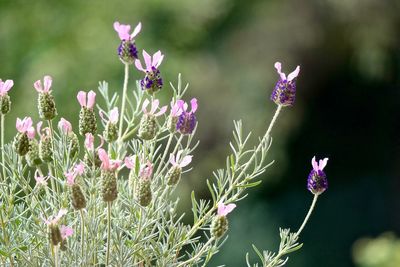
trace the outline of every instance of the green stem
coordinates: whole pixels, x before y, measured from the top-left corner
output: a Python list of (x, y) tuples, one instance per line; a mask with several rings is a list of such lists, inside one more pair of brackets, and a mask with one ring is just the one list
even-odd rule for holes
[(56, 165), (55, 149), (55, 145), (54, 143), (55, 141), (55, 137), (54, 132), (53, 125), (51, 120), (48, 120), (48, 124), (50, 129), (50, 134), (52, 142), (53, 158), (54, 169), (54, 173), (52, 172), (52, 168), (50, 163), (48, 163), (49, 173), (50, 171), (51, 176), (53, 176), (51, 180), (51, 184), (53, 192), (53, 194), (57, 194), (58, 196), (58, 186), (59, 185), (55, 184), (54, 178), (55, 180), (57, 175), (56, 170), (57, 163)]
[(314, 197), (312, 203), (306, 216), (302, 224), (299, 229), (296, 233), (296, 236), (299, 236), (302, 231), (307, 223), (314, 209), (319, 195), (318, 194), (314, 194)]
[(125, 71), (123, 88), (123, 92), (121, 108), (120, 113), (121, 114), (119, 119), (120, 121), (119, 127), (119, 131), (118, 138), (119, 142), (121, 142), (121, 138), (123, 130), (124, 115), (125, 109), (126, 100), (127, 90), (129, 75), (129, 64), (125, 64)]
[[(242, 170), (239, 175), (232, 184), (232, 186), (219, 198), (221, 199), (225, 199), (233, 190), (237, 189), (236, 186), (239, 182), (242, 177), (246, 174), (246, 172), (251, 165), (255, 159), (257, 154), (262, 148), (265, 142), (269, 139), (271, 131), (282, 108), (282, 107), (283, 106), (279, 105), (278, 106), (273, 117), (267, 130), (260, 143), (257, 147), (253, 154)], [(194, 224), (190, 230), (187, 235), (187, 238), (191, 238), (193, 234), (195, 234), (199, 228), (210, 215), (215, 211), (217, 207), (217, 203), (214, 204), (206, 214), (204, 214), (202, 218), (198, 220), (196, 224)]]
[[(2, 205), (3, 207), (1, 208), (0, 215), (0, 220), (2, 228), (3, 234), (4, 244), (5, 242), (6, 247), (9, 247), (10, 243), (9, 245), (9, 238), (6, 231), (2, 213), (4, 205)], [(11, 266), (13, 267), (14, 265), (13, 259), (11, 254), (9, 257), (10, 263)]]
[(165, 158), (167, 154), (173, 138), (173, 133), (170, 133), (169, 138), (162, 157), (158, 165), (157, 169), (155, 173), (155, 178), (158, 175), (161, 167), (164, 163)]
[(5, 117), (3, 113), (1, 116), (1, 140), (2, 158), (2, 167), (3, 173), (1, 182), (2, 182), (6, 181), (6, 177), (5, 160), (4, 142), (4, 131)]
[(53, 246), (54, 250), (54, 257), (55, 267), (58, 267), (58, 260), (59, 262), (58, 255), (58, 246)]
[(206, 249), (208, 249), (208, 247), (214, 240), (214, 238), (212, 237), (205, 243), (201, 249), (196, 255), (189, 259), (184, 262), (183, 262), (176, 266), (178, 267), (185, 266), (189, 266), (188, 264), (193, 262), (198, 259), (201, 258)]
[(82, 261), (83, 263), (84, 253), (85, 236), (84, 225), (85, 227), (84, 222), (84, 217), (83, 210), (81, 209), (78, 211), (80, 212), (81, 226), (81, 255)]
[(107, 243), (106, 260), (106, 266), (109, 266), (110, 254), (111, 235), (111, 206), (112, 202), (108, 201), (107, 204), (108, 207), (107, 212), (107, 225), (108, 223), (107, 232)]

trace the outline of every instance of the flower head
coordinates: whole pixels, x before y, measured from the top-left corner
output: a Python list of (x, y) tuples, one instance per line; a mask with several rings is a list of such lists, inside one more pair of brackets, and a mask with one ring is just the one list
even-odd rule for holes
[(14, 83), (13, 80), (6, 80), (4, 83), (0, 78), (0, 96), (3, 96), (7, 94), (9, 90), (13, 87)]
[(79, 102), (82, 108), (84, 108), (93, 109), (95, 102), (96, 93), (92, 90), (87, 93), (83, 91), (80, 91), (77, 95), (78, 102)]
[(59, 221), (62, 217), (63, 216), (67, 213), (67, 209), (60, 209), (60, 210), (56, 216), (51, 215), (48, 219), (42, 218), (43, 219), (45, 224), (49, 226), (53, 225), (57, 225)]
[(61, 232), (61, 236), (63, 240), (70, 236), (74, 234), (73, 228), (69, 227), (70, 226), (61, 225), (60, 232)]
[(87, 150), (92, 151), (94, 150), (94, 138), (93, 134), (89, 133), (86, 133), (85, 135), (85, 139), (84, 143)]
[(140, 81), (142, 89), (147, 91), (148, 93), (152, 94), (160, 90), (163, 86), (163, 82), (160, 71), (158, 68), (162, 61), (164, 56), (161, 51), (157, 51), (152, 57), (143, 49), (143, 56), (145, 63), (145, 67), (144, 69), (139, 59), (135, 59), (135, 65), (137, 69), (146, 73), (145, 77)]
[(236, 204), (230, 204), (226, 205), (222, 202), (221, 201), (218, 205), (218, 209), (217, 214), (220, 216), (225, 216), (231, 212), (233, 211), (233, 210), (236, 206)]
[(125, 158), (124, 162), (126, 167), (129, 169), (134, 169), (136, 164), (136, 158), (133, 154), (132, 156), (126, 157)]
[[(118, 121), (119, 116), (118, 107), (114, 107), (110, 112), (110, 113), (108, 117), (108, 122), (113, 123), (111, 124), (116, 124)], [(103, 121), (107, 122), (107, 120), (103, 112), (101, 111), (100, 110), (99, 114)]]
[(26, 117), (22, 120), (19, 118), (17, 118), (16, 123), (16, 129), (21, 133), (26, 133), (29, 139), (33, 139), (35, 134), (35, 130), (33, 126), (32, 125), (33, 123), (31, 118), (30, 117)]
[(131, 26), (129, 25), (121, 24), (117, 21), (115, 22), (114, 22), (113, 26), (115, 30), (118, 34), (121, 41), (125, 40), (133, 40), (141, 30), (141, 22), (138, 23), (134, 30), (132, 34), (129, 33), (131, 28)]
[(181, 151), (178, 151), (176, 157), (175, 157), (171, 152), (169, 161), (174, 167), (178, 167), (182, 168), (188, 165), (192, 161), (192, 157), (194, 156), (188, 155), (184, 156), (186, 157), (181, 158), (181, 153), (182, 155), (183, 150), (179, 150)]
[(119, 160), (111, 160), (108, 155), (106, 151), (102, 148), (101, 147), (98, 151), (98, 153), (99, 157), (102, 162), (101, 168), (104, 170), (110, 171), (114, 171), (115, 170), (121, 165), (121, 161)]
[(325, 158), (317, 163), (315, 156), (312, 159), (312, 164), (313, 168), (310, 173), (308, 177), (307, 186), (308, 190), (312, 192), (314, 194), (320, 194), (324, 192), (328, 187), (328, 181), (325, 173), (323, 170), (327, 164), (329, 158)]
[(140, 169), (139, 174), (140, 178), (144, 180), (150, 180), (152, 176), (153, 172), (153, 164), (149, 161), (146, 162), (148, 163), (143, 164)]
[(35, 175), (36, 185), (39, 186), (43, 186), (43, 187), (47, 186), (47, 181), (49, 178), (46, 179), (45, 177), (39, 174), (38, 170), (36, 170)]
[(277, 61), (274, 65), (280, 77), (279, 81), (277, 82), (273, 91), (271, 95), (271, 100), (275, 102), (277, 105), (288, 106), (292, 106), (295, 100), (296, 86), (296, 78), (298, 77), (300, 70), (300, 66), (297, 66), (295, 70), (286, 77), (286, 74), (281, 71), (281, 63)]
[(143, 113), (146, 114), (152, 115), (156, 117), (157, 117), (165, 113), (167, 109), (167, 106), (164, 106), (160, 108), (159, 112), (155, 113), (157, 109), (159, 106), (159, 100), (157, 99), (153, 100), (151, 103), (151, 108), (148, 112), (147, 107), (150, 103), (150, 102), (147, 98), (143, 103), (142, 108)]
[(63, 118), (61, 118), (58, 124), (58, 126), (60, 130), (61, 131), (65, 134), (69, 134), (72, 130), (72, 126), (70, 122)]
[(66, 178), (68, 187), (69, 186), (73, 186), (75, 184), (75, 180), (78, 175), (82, 175), (84, 172), (84, 165), (81, 161), (81, 163), (75, 165), (70, 171), (65, 173)]
[(182, 112), (179, 117), (176, 127), (177, 130), (182, 134), (191, 134), (193, 131), (196, 125), (197, 120), (195, 115), (194, 114), (196, 111), (198, 107), (197, 99), (193, 98), (191, 101), (191, 110), (190, 112), (186, 111), (188, 110), (188, 104), (185, 102), (178, 102), (179, 105)]
[(146, 73), (147, 72), (153, 71), (153, 67), (155, 69), (157, 69), (162, 62), (164, 57), (160, 50), (155, 53), (152, 57), (144, 50), (143, 51), (143, 56), (145, 63), (146, 68), (143, 68), (140, 60), (138, 59), (135, 60), (135, 65), (137, 69)]
[(35, 88), (37, 92), (42, 93), (50, 93), (50, 89), (52, 85), (52, 77), (47, 75), (45, 75), (43, 81), (43, 87), (41, 80), (37, 80), (34, 84), (34, 88)]
[(175, 117), (179, 116), (181, 115), (183, 111), (181, 107), (184, 106), (185, 102), (182, 100), (178, 100), (175, 102), (172, 100), (170, 104), (171, 105), (170, 116)]

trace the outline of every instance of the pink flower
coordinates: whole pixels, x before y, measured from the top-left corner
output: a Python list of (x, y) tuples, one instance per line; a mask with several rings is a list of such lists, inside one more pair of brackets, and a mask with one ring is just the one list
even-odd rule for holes
[(195, 113), (198, 107), (197, 99), (196, 98), (192, 98), (190, 102), (191, 104), (191, 110), (190, 112), (186, 111), (188, 110), (188, 105), (187, 103), (183, 101), (177, 102), (177, 103), (183, 112), (192, 113), (192, 114)]
[(181, 150), (177, 152), (176, 159), (172, 153), (171, 152), (169, 161), (174, 167), (178, 167), (182, 168), (188, 165), (192, 160), (192, 156), (190, 155), (188, 155), (182, 158), (182, 159), (180, 158), (183, 151), (184, 150)]
[[(115, 124), (118, 122), (119, 115), (118, 108), (116, 107), (114, 107), (110, 112), (108, 120), (110, 123)], [(107, 120), (104, 115), (105, 114), (101, 111), (100, 110), (99, 114), (103, 121), (107, 122)]]
[(150, 111), (147, 111), (147, 106), (148, 106), (150, 102), (147, 98), (143, 103), (142, 108), (143, 113), (146, 114), (153, 115), (156, 117), (157, 117), (165, 113), (167, 109), (167, 106), (163, 106), (160, 110), (159, 112), (155, 113), (159, 105), (159, 100), (157, 99), (153, 100), (151, 104), (151, 108)]
[(71, 132), (72, 131), (72, 127), (71, 123), (63, 118), (61, 118), (58, 124), (59, 129), (65, 134), (67, 134)]
[(124, 161), (125, 162), (125, 166), (129, 169), (134, 169), (135, 167), (136, 161), (136, 157), (133, 155), (134, 156), (126, 157)]
[(17, 118), (16, 123), (16, 128), (18, 132), (22, 133), (26, 133), (29, 139), (33, 139), (35, 134), (35, 130), (33, 126), (32, 125), (33, 123), (31, 118), (30, 117), (26, 117), (22, 120), (19, 118)]
[(141, 166), (139, 173), (140, 178), (146, 180), (150, 180), (153, 172), (153, 164), (149, 161), (147, 161), (147, 163)]
[(113, 25), (115, 30), (118, 34), (120, 39), (123, 40), (133, 40), (141, 30), (141, 22), (138, 23), (134, 30), (132, 34), (129, 34), (131, 27), (130, 25), (120, 24), (117, 20)]
[(117, 169), (121, 164), (121, 161), (119, 160), (110, 160), (110, 159), (107, 153), (104, 149), (100, 148), (98, 151), (98, 153), (99, 157), (102, 162), (101, 168), (104, 170), (113, 171)]
[(185, 104), (183, 100), (178, 100), (175, 102), (172, 100), (170, 104), (171, 105), (170, 116), (175, 117), (176, 117), (181, 115), (183, 111), (180, 107)]
[(36, 170), (35, 175), (36, 185), (39, 186), (45, 186), (43, 187), (47, 186), (47, 182), (48, 178), (46, 180), (45, 177), (39, 174), (38, 170)]
[(49, 226), (51, 225), (55, 225), (58, 224), (59, 221), (62, 217), (63, 216), (67, 213), (67, 209), (60, 209), (60, 210), (56, 216), (51, 216), (47, 219), (46, 219), (42, 217), (42, 220), (43, 218), (45, 224)]
[(74, 232), (72, 228), (68, 226), (62, 225), (61, 224), (60, 233), (61, 231), (61, 236), (63, 240), (72, 235), (73, 235)]
[(84, 169), (85, 167), (83, 163), (84, 162), (80, 162), (80, 163), (75, 165), (74, 169), (74, 173), (75, 171), (77, 174), (82, 175), (84, 173)]
[(295, 70), (287, 76), (287, 80), (286, 78), (286, 74), (282, 72), (281, 71), (281, 64), (280, 62), (276, 62), (275, 65), (274, 65), (278, 73), (279, 74), (282, 81), (291, 81), (296, 78), (299, 74), (300, 70), (300, 66), (297, 66)]
[(230, 204), (226, 205), (222, 202), (221, 201), (218, 205), (218, 209), (217, 214), (220, 216), (225, 216), (231, 212), (236, 206), (235, 204)]
[(94, 150), (94, 136), (90, 133), (86, 133), (85, 136), (85, 141), (84, 143), (87, 150), (92, 151)]
[(0, 96), (3, 96), (7, 94), (9, 90), (13, 87), (14, 83), (13, 80), (6, 80), (4, 83), (0, 78)]
[(164, 56), (161, 52), (160, 50), (155, 53), (152, 58), (144, 49), (143, 51), (143, 57), (145, 62), (146, 68), (146, 69), (143, 68), (140, 60), (138, 59), (135, 60), (135, 65), (137, 69), (144, 72), (151, 71), (152, 71), (152, 67), (156, 68), (157, 69), (163, 60)]
[(75, 165), (69, 172), (65, 172), (66, 180), (67, 180), (67, 184), (68, 186), (72, 186), (75, 184), (75, 180), (78, 175), (82, 175), (84, 172), (84, 165), (81, 161), (81, 163)]
[(45, 129), (41, 129), (43, 122), (41, 121), (37, 123), (36, 130), (38, 134), (39, 135), (41, 140), (45, 138), (45, 137), (49, 137), (51, 132), (50, 133), (50, 128), (48, 127), (43, 128)]
[(319, 171), (323, 171), (323, 170), (327, 164), (328, 160), (328, 158), (324, 158), (323, 160), (319, 160), (319, 165), (317, 162), (315, 158), (315, 155), (312, 159), (312, 164), (314, 171), (318, 172)]
[(34, 88), (35, 88), (37, 92), (42, 93), (49, 93), (52, 83), (52, 77), (47, 75), (48, 76), (44, 76), (44, 81), (43, 85), (45, 86), (42, 86), (41, 80), (37, 80), (34, 84)]
[(78, 92), (77, 97), (78, 101), (83, 109), (84, 106), (85, 107), (89, 109), (93, 109), (95, 102), (96, 93), (92, 90), (87, 93), (83, 91)]

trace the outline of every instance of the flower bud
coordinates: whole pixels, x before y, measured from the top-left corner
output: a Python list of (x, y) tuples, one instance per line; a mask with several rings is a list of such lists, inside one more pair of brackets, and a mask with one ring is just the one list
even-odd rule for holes
[(300, 65), (291, 73), (286, 77), (285, 73), (281, 72), (281, 63), (277, 61), (274, 65), (280, 77), (280, 78), (276, 84), (270, 98), (273, 101), (278, 105), (285, 106), (293, 106), (295, 101), (296, 87), (296, 79), (300, 71)]
[(150, 140), (154, 138), (155, 137), (158, 130), (158, 127), (155, 116), (151, 114), (144, 114), (142, 117), (140, 122), (139, 133), (138, 132), (139, 137), (143, 139), (144, 140)]
[(95, 134), (97, 130), (97, 125), (95, 113), (93, 110), (85, 107), (82, 107), (80, 112), (79, 121), (79, 133), (84, 136), (87, 133)]
[(225, 234), (229, 227), (228, 220), (226, 216), (223, 216), (217, 215), (213, 220), (211, 224), (211, 232), (212, 236), (216, 238), (220, 238)]
[(136, 58), (137, 59), (138, 57), (138, 53), (134, 40), (122, 40), (118, 48), (118, 54), (121, 61), (126, 64), (133, 64)]
[(46, 136), (42, 138), (41, 139), (39, 145), (39, 153), (40, 159), (44, 162), (48, 163), (52, 161), (53, 159), (52, 141), (52, 137), (50, 136)]
[(67, 148), (69, 152), (69, 156), (72, 158), (78, 153), (80, 148), (79, 145), (79, 141), (77, 135), (73, 132), (72, 131), (68, 133), (67, 138)]
[(118, 128), (117, 124), (116, 124), (109, 122), (108, 122), (105, 129), (103, 133), (103, 135), (106, 141), (110, 143), (116, 140), (117, 140), (118, 136)]
[(11, 103), (10, 96), (7, 94), (3, 94), (5, 95), (0, 96), (0, 108), (1, 114), (5, 115), (6, 114), (10, 111)]
[(29, 142), (29, 150), (25, 157), (27, 162), (29, 166), (33, 167), (41, 164), (42, 162), (39, 155), (39, 145), (36, 139), (30, 139)]
[(71, 187), (71, 191), (72, 205), (76, 211), (77, 210), (84, 209), (86, 206), (86, 200), (84, 195), (80, 187), (77, 183), (74, 183)]
[(167, 174), (167, 184), (171, 186), (178, 184), (179, 181), (181, 176), (182, 171), (181, 167), (177, 166), (172, 166), (174, 167), (171, 167)]
[(44, 93), (39, 93), (38, 100), (38, 105), (39, 115), (41, 119), (46, 120), (51, 120), (57, 115), (57, 111), (55, 105), (54, 97), (48, 92), (42, 92)]
[(151, 180), (149, 179), (147, 179), (139, 178), (138, 183), (136, 187), (136, 192), (135, 194), (136, 200), (140, 205), (144, 207), (148, 206), (151, 202), (152, 198), (151, 184)]
[(14, 148), (18, 155), (19, 154), (20, 156), (24, 156), (28, 153), (29, 149), (29, 139), (26, 133), (20, 133), (19, 131), (15, 137), (13, 143)]
[(62, 240), (62, 236), (58, 225), (57, 224), (53, 224), (49, 226), (50, 230), (50, 240), (53, 246), (57, 246)]
[(171, 133), (175, 133), (176, 131), (178, 119), (178, 116), (169, 116), (168, 120), (167, 125), (168, 128)]
[(312, 162), (313, 169), (311, 171), (308, 177), (307, 183), (307, 187), (309, 191), (316, 195), (318, 195), (324, 192), (328, 187), (328, 182), (327, 177), (324, 171), (323, 170), (326, 165), (327, 165), (328, 157), (323, 160), (319, 160), (319, 163), (316, 162), (315, 157), (313, 157)]
[(105, 170), (103, 169), (101, 173), (102, 185), (102, 190), (103, 200), (106, 202), (111, 202), (115, 200), (116, 199), (118, 195), (117, 182), (116, 172), (112, 170)]
[(146, 75), (145, 76), (140, 82), (142, 89), (147, 91), (149, 94), (153, 94), (161, 89), (163, 85), (163, 81), (159, 70), (153, 66), (152, 68), (151, 66), (151, 70), (146, 71)]

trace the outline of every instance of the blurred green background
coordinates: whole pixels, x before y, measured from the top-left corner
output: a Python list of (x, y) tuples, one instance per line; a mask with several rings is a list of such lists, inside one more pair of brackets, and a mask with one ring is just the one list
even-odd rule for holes
[[(400, 124), (399, 97), (400, 92), (400, 0), (331, 0), (289, 1), (237, 0), (167, 1), (163, 0), (109, 1), (92, 0), (48, 1), (0, 1), (0, 79), (14, 79), (15, 85), (10, 94), (13, 102), (12, 111), (7, 117), (7, 140), (15, 134), (15, 118), (32, 115), (37, 122), (36, 93), (31, 84), (47, 73), (54, 77), (53, 90), (60, 116), (72, 121), (76, 128), (79, 106), (75, 97), (79, 90), (96, 89), (99, 81), (108, 80), (111, 90), (122, 90), (123, 67), (115, 53), (120, 40), (112, 27), (113, 21), (135, 25), (140, 20), (144, 25), (137, 39), (137, 46), (152, 53), (160, 49), (166, 56), (161, 68), (164, 80), (176, 83), (178, 72), (191, 84), (187, 99), (198, 97), (200, 107), (198, 113), (199, 126), (197, 136), (202, 141), (195, 155), (194, 169), (180, 186), (181, 208), (188, 213), (187, 222), (191, 221), (188, 198), (193, 187), (199, 196), (208, 197), (204, 179), (211, 177), (212, 170), (224, 166), (234, 119), (244, 119), (245, 130), (254, 132), (253, 138), (264, 133), (275, 107), (268, 98), (278, 77), (273, 67), (274, 61), (281, 61), (285, 72), (290, 72), (299, 64), (302, 70), (297, 83), (298, 92), (295, 106), (284, 110), (273, 132), (274, 141), (270, 159), (277, 160), (264, 176), (261, 187), (251, 189), (249, 195), (230, 216), (231, 227), (229, 239), (211, 265), (244, 266), (246, 251), (250, 251), (253, 243), (263, 249), (276, 250), (278, 245), (278, 227), (298, 229), (312, 199), (312, 195), (306, 189), (306, 179), (311, 167), (310, 161), (313, 156), (330, 158), (326, 171), (331, 187), (321, 196), (314, 213), (300, 240), (305, 243), (302, 250), (292, 255), (287, 266), (364, 266), (400, 266), (392, 260), (388, 265), (376, 264), (376, 255), (385, 255), (389, 259), (400, 252), (396, 235), (400, 234), (400, 140), (399, 136)], [(160, 96), (166, 104), (172, 92), (166, 85)], [(389, 254), (386, 246), (370, 245), (383, 239), (392, 246)], [(130, 80), (141, 78), (141, 73), (133, 69)], [(386, 231), (393, 233), (379, 236)]]

